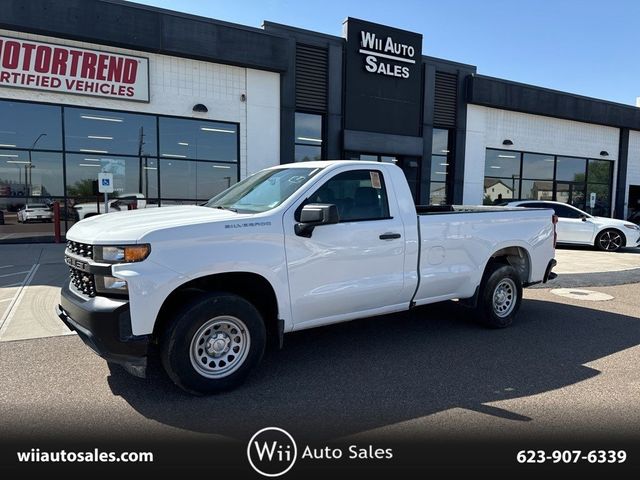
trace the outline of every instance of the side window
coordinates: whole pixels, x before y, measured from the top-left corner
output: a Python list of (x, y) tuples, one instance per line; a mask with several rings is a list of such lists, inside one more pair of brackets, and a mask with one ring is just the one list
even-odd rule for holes
[(569, 218), (576, 219), (581, 217), (580, 212), (569, 207), (561, 205), (554, 205), (554, 209), (558, 217), (565, 218)]
[(527, 204), (520, 205), (527, 208), (552, 208), (549, 206), (544, 204), (538, 203), (527, 203)]
[(313, 193), (306, 203), (329, 203), (337, 206), (341, 222), (385, 219), (390, 217), (386, 190), (382, 173), (376, 170), (355, 170), (342, 173), (335, 176)]

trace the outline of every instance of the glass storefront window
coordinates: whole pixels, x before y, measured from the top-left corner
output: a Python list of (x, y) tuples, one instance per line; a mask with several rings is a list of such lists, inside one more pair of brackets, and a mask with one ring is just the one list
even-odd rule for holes
[(520, 174), (520, 153), (511, 151), (487, 149), (486, 153), (485, 168), (485, 177), (510, 178), (519, 178)]
[(55, 152), (44, 152), (17, 150), (0, 150), (0, 196), (25, 196), (44, 197), (63, 196), (62, 159), (62, 154)]
[(589, 160), (588, 165), (588, 182), (591, 183), (609, 184), (611, 182), (612, 172), (612, 162), (605, 160)]
[(445, 182), (447, 178), (449, 165), (447, 157), (436, 155), (431, 156), (431, 181), (437, 182), (438, 181)]
[(160, 137), (160, 154), (162, 158), (211, 160), (216, 161), (233, 162), (238, 160), (238, 128), (237, 124), (176, 118), (160, 117), (159, 121)]
[(305, 145), (295, 145), (295, 162), (308, 161), (313, 161), (321, 159), (321, 147)]
[[(160, 176), (162, 197), (167, 198), (205, 201), (221, 192), (237, 182), (237, 166), (233, 164), (226, 164), (214, 162), (200, 162), (188, 160), (160, 159)], [(186, 191), (184, 185), (193, 186)]]
[[(613, 161), (601, 160), (487, 149), (486, 153), (484, 203), (488, 204), (499, 203), (497, 196), (501, 199), (517, 198), (535, 200), (553, 200), (569, 204), (597, 216), (609, 216), (611, 212), (611, 185)], [(596, 206), (591, 210), (590, 203), (591, 193), (596, 193)], [(522, 155), (522, 173), (517, 165)], [(503, 186), (496, 188), (497, 182), (501, 182)], [(513, 188), (513, 193), (505, 190)], [(511, 176), (502, 174), (507, 171)], [(555, 170), (555, 181), (552, 175)]]
[(123, 194), (136, 193), (142, 193), (142, 187), (140, 173), (143, 169), (140, 159), (131, 157), (105, 156), (91, 156), (76, 154), (67, 154), (66, 159), (67, 187), (67, 197), (91, 197), (93, 193), (93, 184), (100, 172), (113, 173), (114, 193), (109, 196), (114, 198)]
[[(537, 180), (522, 180), (521, 183), (522, 187), (521, 188), (520, 199), (553, 200), (553, 181)], [(515, 196), (505, 197), (504, 198), (517, 198), (517, 191), (515, 191)], [(512, 180), (511, 186), (515, 189), (516, 185)], [(505, 179), (506, 184), (510, 182)]]
[(529, 153), (523, 153), (522, 170), (522, 178), (529, 179), (552, 180), (554, 175), (554, 156), (550, 155), (533, 154)]
[(295, 114), (295, 136), (294, 140), (295, 148), (294, 158), (296, 162), (302, 161), (319, 160), (322, 158), (322, 116), (319, 115), (297, 112)]
[(430, 204), (447, 204), (449, 201), (448, 180), (449, 176), (448, 174), (451, 170), (451, 164), (453, 157), (450, 151), (450, 138), (448, 130), (434, 128), (432, 136), (432, 149), (430, 179)]
[(237, 182), (237, 166), (235, 165), (207, 162), (197, 162), (196, 169), (196, 198), (207, 200), (217, 195)]
[(500, 204), (505, 200), (514, 199), (518, 198), (518, 194), (520, 186), (520, 181), (514, 178), (505, 179), (495, 178), (485, 178), (484, 183), (484, 193), (483, 204), (488, 205)]
[(586, 164), (586, 159), (567, 157), (562, 157), (558, 156), (556, 164), (556, 180), (561, 181), (584, 182), (585, 178)]
[(20, 102), (0, 101), (0, 148), (11, 148), (41, 150), (62, 150), (62, 132), (61, 107)]
[(434, 127), (432, 138), (432, 155), (446, 155), (451, 152), (449, 152), (449, 131), (444, 129), (435, 129)]
[(88, 154), (151, 156), (156, 156), (156, 117), (149, 115), (140, 115), (128, 113), (64, 107), (65, 126), (65, 149), (69, 151), (80, 152)]
[[(78, 219), (79, 213), (75, 206), (83, 204), (94, 214), (99, 212), (96, 203), (103, 195), (96, 194), (98, 172), (113, 172), (115, 192), (108, 197), (134, 196), (133, 201), (142, 197), (147, 201), (138, 205), (197, 204), (209, 199), (238, 181), (239, 124), (235, 123), (165, 117), (156, 115), (0, 100), (0, 241), (28, 241), (30, 237), (53, 240), (53, 225), (45, 222), (40, 225), (17, 223), (17, 211), (24, 206), (27, 198), (33, 203), (50, 205), (55, 201), (60, 203), (62, 234)], [(162, 185), (166, 191), (160, 189), (160, 167), (165, 167), (162, 177)], [(320, 147), (307, 145), (320, 151)], [(163, 202), (160, 195), (168, 200)]]

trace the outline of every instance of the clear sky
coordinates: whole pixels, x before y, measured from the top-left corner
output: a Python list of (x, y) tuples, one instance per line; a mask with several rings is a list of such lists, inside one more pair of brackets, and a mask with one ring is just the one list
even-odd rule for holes
[(640, 0), (367, 0), (137, 0), (142, 3), (260, 28), (265, 20), (340, 36), (342, 21), (349, 16), (405, 29), (423, 34), (423, 54), (475, 65), (479, 73), (632, 105), (640, 94)]

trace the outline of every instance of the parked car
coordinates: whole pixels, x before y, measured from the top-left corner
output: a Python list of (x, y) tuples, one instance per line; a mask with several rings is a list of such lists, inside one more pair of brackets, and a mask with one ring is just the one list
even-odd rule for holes
[(593, 216), (573, 206), (560, 202), (529, 200), (508, 202), (508, 205), (532, 208), (553, 208), (558, 218), (557, 231), (558, 243), (568, 244), (591, 245), (603, 251), (616, 251), (624, 246), (634, 247), (640, 245), (640, 226), (627, 221), (603, 217)]
[(205, 205), (164, 207), (162, 214), (146, 209), (101, 215), (74, 224), (67, 233), (65, 257), (72, 278), (63, 286), (57, 315), (98, 354), (139, 376), (145, 376), (148, 355), (158, 346), (164, 368), (176, 384), (191, 393), (211, 393), (236, 387), (262, 359), (268, 331), (281, 343), (285, 332), (407, 310), (416, 306), (458, 298), (486, 327), (503, 328), (511, 324), (521, 303), (523, 287), (553, 279), (555, 222), (552, 210), (493, 207), (416, 207), (403, 170), (393, 164), (355, 161), (330, 161), (289, 164), (260, 171), (216, 196)]
[[(108, 200), (109, 212), (128, 210), (130, 205), (137, 209), (140, 208), (147, 208), (147, 203), (143, 193), (132, 193), (130, 194), (121, 194), (116, 198)], [(75, 208), (77, 220), (82, 220), (99, 214), (104, 213), (104, 201), (99, 201), (99, 207), (97, 202), (92, 202), (76, 204), (73, 208)]]
[(17, 220), (19, 223), (40, 222), (46, 222), (51, 223), (53, 220), (53, 213), (48, 205), (44, 204), (27, 204), (17, 212)]

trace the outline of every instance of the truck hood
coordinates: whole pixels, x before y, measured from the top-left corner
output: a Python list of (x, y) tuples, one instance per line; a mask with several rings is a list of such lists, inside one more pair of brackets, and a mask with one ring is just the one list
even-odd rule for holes
[(230, 211), (198, 206), (176, 206), (150, 209), (142, 209), (104, 214), (88, 218), (74, 224), (67, 233), (67, 239), (83, 243), (99, 244), (134, 243), (146, 234), (161, 229), (219, 221), (232, 220), (249, 216), (245, 214), (241, 215)]

